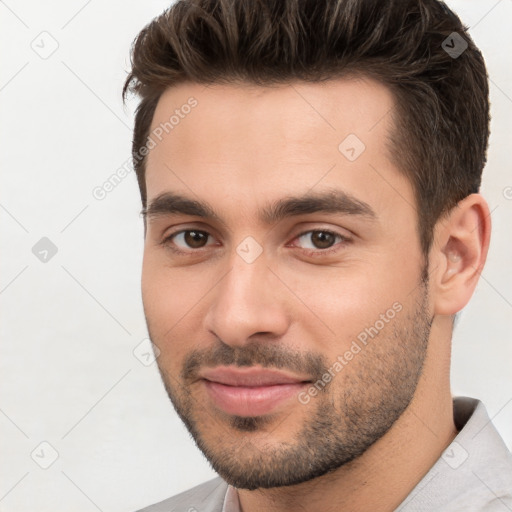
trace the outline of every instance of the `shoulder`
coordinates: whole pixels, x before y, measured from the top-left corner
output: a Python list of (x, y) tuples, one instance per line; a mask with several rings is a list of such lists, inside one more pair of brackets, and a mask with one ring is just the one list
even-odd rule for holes
[(217, 477), (172, 497), (160, 502), (139, 510), (136, 512), (221, 512), (227, 488), (227, 484), (222, 478)]

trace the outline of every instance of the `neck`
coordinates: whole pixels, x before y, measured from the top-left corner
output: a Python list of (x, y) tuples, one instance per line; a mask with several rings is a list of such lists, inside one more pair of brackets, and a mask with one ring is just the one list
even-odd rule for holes
[(424, 370), (411, 403), (389, 431), (370, 447), (363, 455), (330, 473), (298, 485), (270, 489), (238, 490), (242, 512), (253, 512), (264, 510), (271, 512), (283, 512), (299, 510), (308, 511), (322, 510), (326, 512), (344, 510), (355, 512), (371, 510), (375, 512), (389, 512), (394, 510), (409, 494), (438, 459), (457, 434), (453, 416), (453, 403), (449, 384), (450, 340), (433, 332), (424, 366)]

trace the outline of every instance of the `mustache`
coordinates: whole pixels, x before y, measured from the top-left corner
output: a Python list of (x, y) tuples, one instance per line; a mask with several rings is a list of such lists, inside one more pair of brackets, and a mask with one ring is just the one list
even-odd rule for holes
[(190, 383), (199, 379), (199, 372), (201, 368), (208, 367), (226, 366), (249, 367), (259, 365), (263, 367), (289, 371), (310, 376), (312, 381), (318, 381), (328, 369), (328, 364), (324, 356), (311, 352), (300, 352), (275, 343), (270, 344), (255, 342), (242, 346), (233, 347), (220, 341), (219, 345), (209, 348), (193, 350), (185, 357), (181, 374), (183, 381)]

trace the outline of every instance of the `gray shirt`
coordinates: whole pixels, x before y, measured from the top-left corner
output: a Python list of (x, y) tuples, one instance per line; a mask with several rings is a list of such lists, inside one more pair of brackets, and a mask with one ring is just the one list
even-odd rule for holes
[[(455, 397), (453, 401), (454, 405), (454, 419), (458, 434), (442, 455), (394, 512), (512, 512), (512, 455), (492, 423), (482, 402), (469, 397)], [(236, 489), (218, 477), (178, 495), (139, 511), (145, 512), (241, 512)]]

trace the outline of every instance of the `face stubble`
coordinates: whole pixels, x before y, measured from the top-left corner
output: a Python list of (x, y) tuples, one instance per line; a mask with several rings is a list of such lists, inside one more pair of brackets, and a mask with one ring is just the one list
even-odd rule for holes
[[(395, 318), (315, 397), (306, 406), (297, 402), (296, 407), (310, 407), (311, 411), (297, 433), (284, 442), (272, 442), (272, 432), (288, 419), (273, 416), (245, 417), (222, 415), (222, 432), (215, 433), (212, 425), (219, 425), (219, 419), (199, 403), (187, 387), (196, 380), (199, 368), (221, 365), (250, 366), (257, 365), (300, 372), (312, 376), (312, 382), (317, 382), (332, 364), (325, 356), (313, 352), (303, 353), (293, 352), (277, 344), (255, 343), (233, 348), (221, 342), (211, 349), (191, 352), (185, 359), (180, 376), (170, 376), (157, 358), (161, 378), (172, 404), (198, 446), (218, 474), (233, 487), (251, 490), (296, 485), (331, 472), (358, 457), (387, 432), (410, 404), (420, 378), (426, 354), (432, 321), (428, 313), (428, 272), (424, 268), (421, 281), (408, 308)], [(268, 442), (262, 446), (251, 441), (251, 434), (262, 434)], [(161, 346), (153, 336), (146, 315), (146, 320), (151, 340)]]

